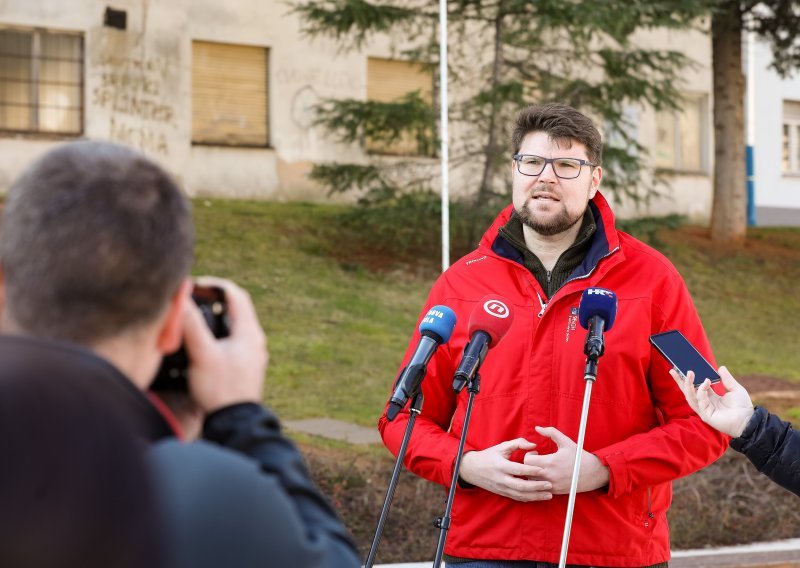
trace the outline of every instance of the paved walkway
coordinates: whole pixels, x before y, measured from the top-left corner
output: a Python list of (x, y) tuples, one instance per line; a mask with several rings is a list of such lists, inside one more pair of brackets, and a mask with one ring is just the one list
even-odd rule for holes
[(286, 421), (282, 424), (290, 430), (331, 439), (343, 441), (354, 444), (364, 445), (371, 444), (380, 444), (381, 440), (376, 427), (369, 428), (338, 420), (327, 418), (314, 418), (304, 420)]

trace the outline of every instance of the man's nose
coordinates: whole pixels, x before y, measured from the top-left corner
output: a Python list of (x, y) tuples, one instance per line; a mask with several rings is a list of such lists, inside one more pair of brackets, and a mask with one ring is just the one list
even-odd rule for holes
[(543, 170), (539, 175), (539, 180), (548, 183), (553, 183), (558, 180), (558, 176), (556, 176), (554, 169), (554, 162), (547, 162)]

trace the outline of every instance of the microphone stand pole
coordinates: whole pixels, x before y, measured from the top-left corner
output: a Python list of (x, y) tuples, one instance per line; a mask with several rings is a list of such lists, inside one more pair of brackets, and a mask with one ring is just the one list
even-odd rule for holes
[(420, 413), (422, 408), (424, 398), (421, 391), (414, 395), (409, 411), (410, 413), (403, 439), (397, 457), (382, 508), (367, 560), (363, 568), (372, 568), (374, 563), (378, 548), (394, 495), (403, 461), (416, 419)]
[[(433, 564), (433, 568), (440, 568), (446, 539), (451, 522), (451, 514), (455, 493), (457, 487), (460, 467), (461, 463), (473, 405), (475, 396), (480, 391), (480, 376), (476, 373), (474, 377), (470, 379), (467, 385), (469, 396), (465, 414), (464, 422), (455, 460), (454, 469), (450, 487), (448, 491), (445, 511), (444, 515), (436, 520), (435, 526), (440, 529), (440, 533), (437, 545), (437, 549)], [(463, 383), (458, 387), (454, 387), (456, 392), (460, 392), (463, 387)]]
[(577, 442), (576, 457), (571, 482), (559, 563), (559, 568), (565, 568), (575, 502), (579, 477), (580, 468), (588, 417), (592, 388), (597, 376), (598, 359), (603, 353), (602, 345), (599, 350), (588, 350), (584, 376), (586, 383)]

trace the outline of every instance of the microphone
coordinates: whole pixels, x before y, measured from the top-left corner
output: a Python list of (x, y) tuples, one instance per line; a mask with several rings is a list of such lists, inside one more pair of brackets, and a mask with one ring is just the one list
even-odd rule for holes
[(392, 421), (403, 408), (409, 399), (416, 395), (426, 372), (426, 366), (433, 354), (439, 346), (449, 340), (456, 322), (456, 316), (452, 309), (443, 305), (438, 305), (431, 308), (422, 320), (419, 326), (419, 331), (422, 336), (412, 357), (407, 365), (401, 372), (396, 381), (394, 393), (392, 394), (386, 414), (388, 420)]
[(464, 349), (464, 353), (454, 375), (453, 388), (456, 392), (460, 392), (468, 381), (472, 380), (481, 366), (489, 348), (494, 346), (503, 338), (510, 328), (514, 318), (513, 313), (510, 308), (510, 302), (501, 296), (487, 295), (480, 300), (471, 313), (468, 328), (470, 339)]
[(596, 362), (604, 351), (604, 332), (611, 329), (615, 320), (617, 309), (617, 297), (612, 291), (602, 288), (587, 288), (582, 295), (579, 307), (579, 321), (581, 326), (588, 331), (584, 351), (589, 360)]

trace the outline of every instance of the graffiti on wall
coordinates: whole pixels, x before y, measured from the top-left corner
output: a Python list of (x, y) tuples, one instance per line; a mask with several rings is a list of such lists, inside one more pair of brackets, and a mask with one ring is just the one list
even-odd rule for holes
[(315, 116), (314, 107), (325, 98), (353, 97), (357, 96), (357, 82), (352, 74), (340, 70), (317, 67), (304, 68), (290, 67), (281, 67), (276, 70), (275, 76), (279, 85), (292, 87), (291, 106), (291, 118), (297, 127), (306, 130), (312, 126)]
[(174, 64), (162, 57), (141, 58), (104, 55), (100, 57), (98, 73), (99, 81), (92, 93), (92, 104), (111, 111), (110, 128), (110, 139), (137, 147), (148, 153), (154, 153), (167, 157), (170, 152), (166, 130), (176, 128), (175, 107), (170, 98), (172, 94), (163, 89), (174, 69)]
[(132, 125), (123, 119), (118, 119), (112, 115), (110, 122), (110, 139), (127, 145), (136, 147), (148, 153), (153, 153), (165, 156), (169, 156), (169, 147), (166, 136), (163, 132), (156, 132), (149, 128)]
[(356, 88), (356, 81), (352, 74), (335, 69), (316, 67), (305, 68), (289, 67), (283, 67), (276, 70), (276, 80), (285, 84), (312, 84), (332, 92), (338, 91), (353, 92)]

